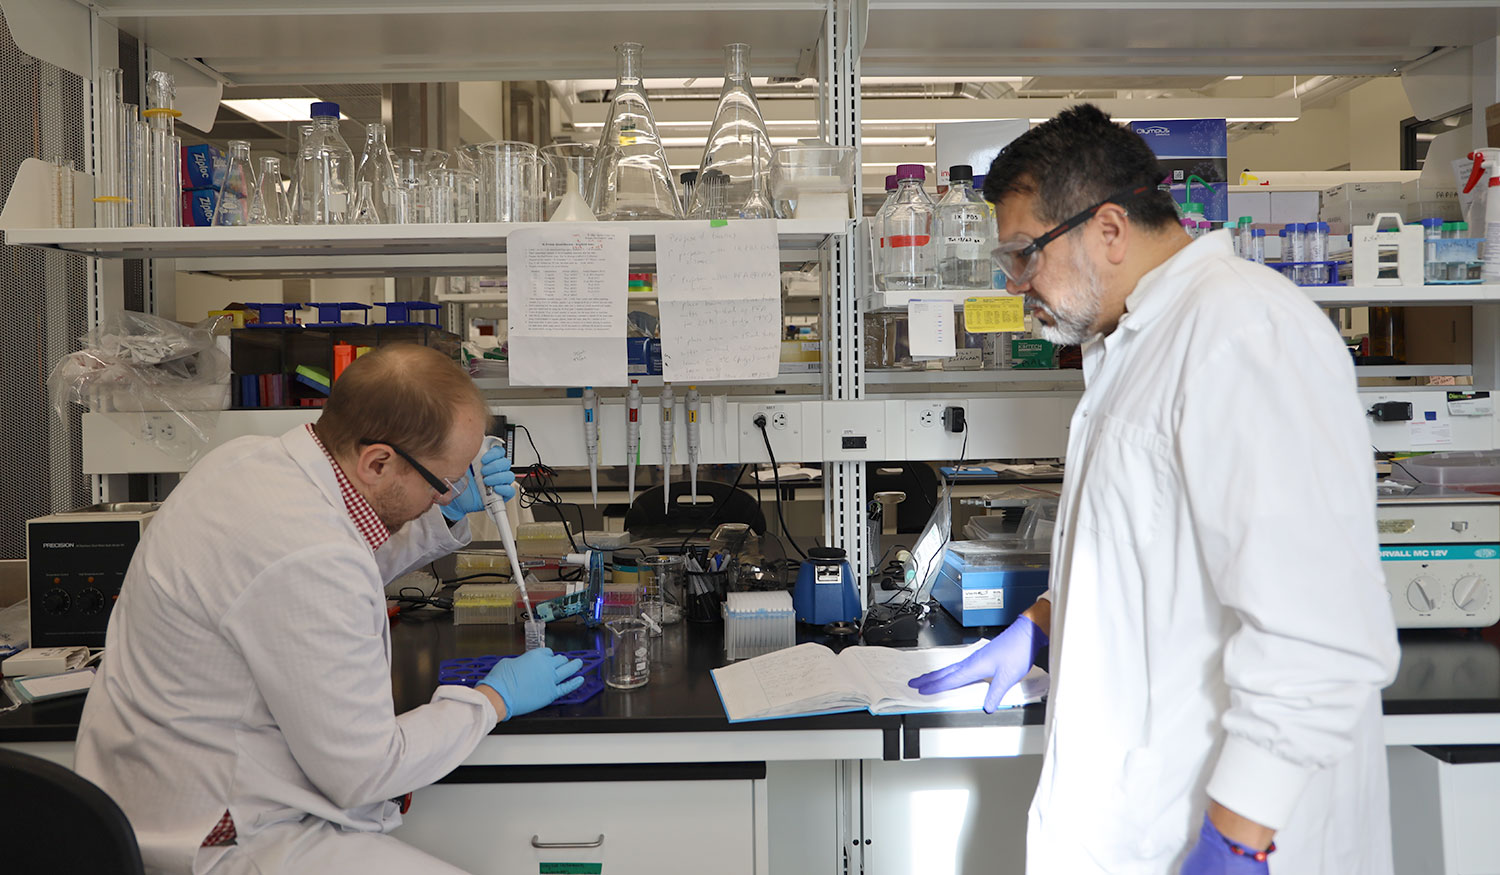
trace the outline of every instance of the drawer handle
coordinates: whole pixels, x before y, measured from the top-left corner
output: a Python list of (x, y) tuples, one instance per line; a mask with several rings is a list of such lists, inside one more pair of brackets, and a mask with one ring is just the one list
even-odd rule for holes
[(600, 834), (596, 840), (591, 842), (539, 842), (539, 836), (533, 835), (530, 841), (532, 847), (539, 849), (572, 849), (595, 848), (601, 847), (605, 839), (604, 835)]

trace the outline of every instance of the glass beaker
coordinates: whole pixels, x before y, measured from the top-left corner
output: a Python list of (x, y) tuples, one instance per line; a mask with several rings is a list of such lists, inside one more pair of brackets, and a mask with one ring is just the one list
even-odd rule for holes
[(598, 147), (589, 200), (591, 209), (600, 221), (682, 218), (682, 211), (657, 128), (642, 82), (641, 69), (642, 46), (637, 43), (617, 44), (618, 78)]
[(250, 142), (241, 140), (234, 140), (228, 142), (229, 152), (224, 179), (219, 188), (218, 197), (211, 220), (211, 226), (243, 226), (251, 223), (251, 203), (256, 185), (256, 180), (250, 161)]
[(577, 178), (579, 189), (587, 198), (594, 166), (595, 149), (594, 145), (582, 143), (556, 143), (542, 147), (539, 151), (545, 169), (545, 218), (550, 220), (561, 200), (567, 192), (567, 172), (571, 169)]
[(260, 168), (254, 193), (251, 200), (250, 219), (251, 224), (290, 224), (291, 216), (287, 195), (282, 188), (282, 179), (280, 169), (280, 159), (276, 157), (261, 157)]
[[(740, 216), (755, 187), (753, 181), (758, 180), (762, 194), (770, 192), (769, 177), (772, 155), (771, 145), (752, 85), (749, 70), (750, 47), (742, 43), (725, 45), (725, 77), (718, 104), (699, 167), (699, 180), (711, 169), (727, 176), (725, 196), (730, 212), (736, 217)], [(709, 195), (701, 189), (695, 192), (694, 214), (698, 211), (698, 203)], [(753, 215), (745, 218), (761, 218), (765, 216)]]
[(609, 634), (609, 640), (607, 645), (605, 681), (608, 686), (618, 689), (634, 689), (644, 686), (649, 680), (650, 665), (648, 624), (641, 619), (624, 618), (606, 622), (605, 627)]
[(510, 141), (496, 141), (466, 146), (459, 152), (477, 175), (478, 222), (522, 222), (541, 221), (541, 161), (536, 147), (529, 143)]
[(685, 570), (682, 556), (651, 556), (644, 559), (645, 573), (642, 585), (642, 611), (660, 626), (675, 622), (680, 618), (680, 611), (667, 612), (666, 604), (681, 604), (684, 590)]
[(388, 201), (392, 208), (393, 216), (386, 218), (390, 224), (410, 224), (427, 222), (427, 199), (425, 191), (428, 184), (428, 170), (443, 166), (446, 162), (446, 154), (438, 150), (414, 148), (390, 149), (396, 180), (397, 189)]

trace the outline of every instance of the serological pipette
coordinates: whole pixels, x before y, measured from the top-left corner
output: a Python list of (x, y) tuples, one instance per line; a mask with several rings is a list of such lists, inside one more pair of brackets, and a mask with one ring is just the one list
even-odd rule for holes
[[(484, 484), (485, 508), (498, 530), (511, 570), (512, 579), (517, 583), (527, 616), (527, 637), (529, 642), (532, 637), (532, 624), (540, 625), (542, 621), (536, 620), (525, 582), (525, 572), (520, 562), (504, 499), (501, 494), (488, 484)], [(490, 434), (483, 441), (479, 456), (473, 464), (476, 469), (482, 470), (482, 460), (485, 453), (495, 446), (504, 447), (504, 440)], [(482, 480), (482, 475), (476, 479)]]
[(661, 460), (663, 475), (664, 499), (664, 512), (670, 512), (670, 472), (675, 436), (673, 420), (673, 410), (675, 406), (674, 392), (670, 384), (665, 384), (660, 396), (661, 418)]
[(627, 397), (627, 418), (626, 461), (628, 472), (628, 503), (633, 504), (635, 485), (635, 474), (640, 442), (640, 428), (639, 415), (641, 396), (636, 379), (632, 381)]
[(582, 398), (584, 418), (583, 422), (585, 443), (589, 466), (591, 490), (593, 505), (597, 508), (598, 494), (598, 444), (599, 440), (598, 403), (596, 394), (592, 387), (585, 387)]
[(700, 396), (695, 386), (690, 386), (685, 398), (687, 454), (690, 474), (691, 492), (692, 502), (696, 505), (698, 492), (697, 487), (697, 473), (700, 451)]

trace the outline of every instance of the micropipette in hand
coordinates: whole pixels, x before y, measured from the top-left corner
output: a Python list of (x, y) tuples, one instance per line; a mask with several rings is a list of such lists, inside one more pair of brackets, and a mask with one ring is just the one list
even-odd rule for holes
[(672, 419), (675, 402), (674, 392), (670, 384), (665, 384), (660, 396), (661, 418), (661, 452), (664, 493), (664, 511), (670, 512), (670, 473), (675, 437), (675, 431)]
[(691, 485), (691, 495), (695, 506), (697, 499), (697, 473), (700, 451), (700, 396), (695, 386), (690, 386), (685, 398), (687, 452)]
[[(483, 488), (485, 497), (485, 508), (498, 529), (511, 570), (511, 576), (517, 583), (528, 617), (534, 618), (532, 607), (526, 587), (524, 571), (520, 562), (513, 533), (511, 529), (503, 496), (491, 486), (484, 484)], [(504, 446), (504, 441), (493, 435), (484, 437), (479, 456), (473, 465), (477, 468), (482, 468), (482, 459), (485, 453), (495, 446)]]
[(591, 491), (594, 506), (597, 507), (598, 491), (598, 449), (599, 433), (597, 396), (591, 386), (583, 389), (584, 436), (589, 467)]
[(635, 484), (635, 471), (639, 450), (640, 428), (639, 415), (641, 396), (636, 380), (632, 380), (627, 397), (627, 415), (626, 460), (628, 472), (628, 503), (633, 504)]

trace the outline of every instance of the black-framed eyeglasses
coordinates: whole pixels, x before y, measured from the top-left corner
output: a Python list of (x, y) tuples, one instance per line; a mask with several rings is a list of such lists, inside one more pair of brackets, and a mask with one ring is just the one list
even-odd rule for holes
[(387, 440), (361, 439), (359, 443), (363, 445), (383, 444), (387, 446), (410, 465), (438, 494), (437, 501), (443, 504), (449, 503), (466, 489), (468, 482), (467, 476), (456, 482), (437, 476), (397, 445)]
[(1093, 218), (1100, 209), (1111, 203), (1118, 204), (1141, 196), (1156, 189), (1155, 184), (1147, 184), (1117, 192), (1107, 198), (1067, 219), (1035, 239), (1024, 239), (1005, 242), (991, 252), (992, 265), (1003, 274), (1008, 282), (1017, 286), (1024, 285), (1038, 274), (1041, 264), (1041, 251), (1050, 243)]

